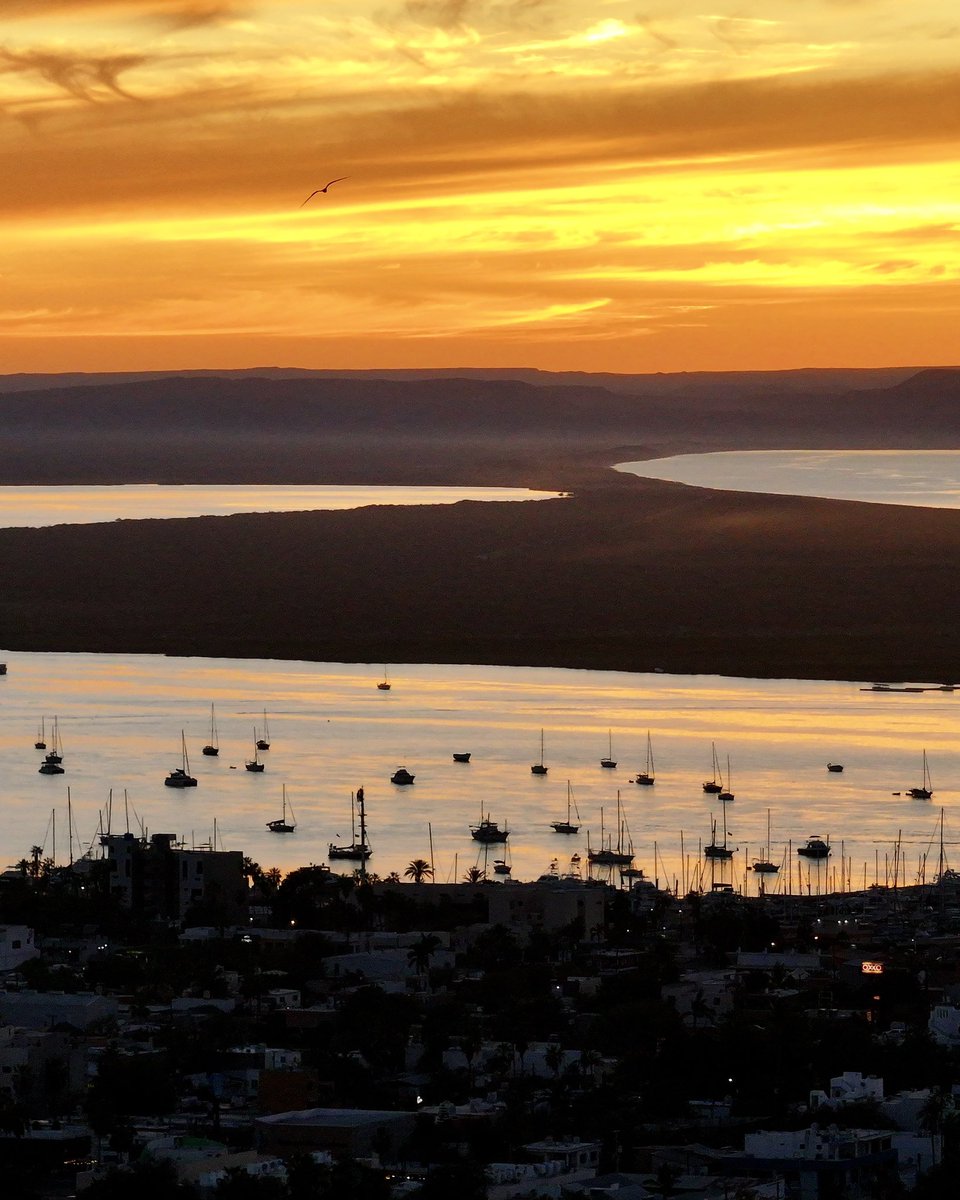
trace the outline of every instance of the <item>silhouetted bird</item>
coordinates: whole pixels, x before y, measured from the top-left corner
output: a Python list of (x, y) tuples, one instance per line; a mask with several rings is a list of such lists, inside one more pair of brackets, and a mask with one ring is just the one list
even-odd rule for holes
[(316, 189), (308, 196), (300, 206), (303, 207), (311, 199), (318, 194), (326, 193), (333, 184), (349, 177), (339, 177), (330, 181), (323, 188)]

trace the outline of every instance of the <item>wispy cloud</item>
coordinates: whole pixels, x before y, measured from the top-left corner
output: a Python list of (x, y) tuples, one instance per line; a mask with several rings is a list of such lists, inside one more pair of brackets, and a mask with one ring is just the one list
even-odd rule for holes
[(147, 55), (133, 53), (98, 56), (74, 54), (49, 50), (32, 50), (16, 51), (0, 46), (0, 74), (16, 74), (36, 76), (77, 99), (93, 101), (106, 92), (125, 99), (136, 98), (120, 84), (120, 75), (146, 63)]

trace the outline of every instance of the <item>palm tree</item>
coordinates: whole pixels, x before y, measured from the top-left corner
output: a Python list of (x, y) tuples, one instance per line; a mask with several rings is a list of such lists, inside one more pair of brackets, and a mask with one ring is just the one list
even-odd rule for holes
[(416, 884), (420, 884), (426, 879), (432, 878), (434, 873), (429, 863), (425, 859), (418, 858), (411, 861), (404, 871), (404, 876), (410, 879)]
[(31, 857), (30, 872), (31, 877), (36, 880), (40, 876), (41, 870), (40, 866), (43, 853), (43, 847), (35, 845), (31, 847), (30, 853)]
[(424, 934), (419, 941), (413, 944), (408, 952), (408, 963), (415, 967), (417, 975), (421, 976), (428, 968), (430, 958), (441, 945), (441, 939), (433, 934)]
[(471, 866), (463, 877), (463, 881), (472, 884), (477, 884), (482, 882), (486, 879), (486, 875), (485, 871), (477, 866)]

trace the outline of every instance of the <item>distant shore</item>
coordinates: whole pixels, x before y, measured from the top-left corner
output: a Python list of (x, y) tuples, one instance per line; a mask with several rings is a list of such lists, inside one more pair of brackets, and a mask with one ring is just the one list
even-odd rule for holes
[(715, 449), (956, 447), (960, 442), (960, 372), (927, 372), (884, 391), (805, 400), (794, 395), (652, 402), (591, 387), (562, 388), (460, 381), (405, 385), (350, 381), (319, 384), (183, 379), (119, 389), (79, 388), (3, 397), (8, 422), (0, 432), (0, 482), (385, 483), (512, 485), (572, 494), (557, 500), (222, 517), (0, 530), (0, 647), (7, 650), (135, 652), (241, 658), (520, 665), (765, 677), (944, 682), (960, 680), (960, 512), (707, 490), (612, 471), (615, 462)]

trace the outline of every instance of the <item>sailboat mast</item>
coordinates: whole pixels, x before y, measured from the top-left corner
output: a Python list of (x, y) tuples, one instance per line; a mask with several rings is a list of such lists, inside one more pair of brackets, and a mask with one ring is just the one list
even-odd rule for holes
[(360, 827), (360, 844), (362, 853), (360, 859), (360, 872), (361, 878), (366, 878), (366, 835), (364, 794), (362, 787), (357, 790)]

